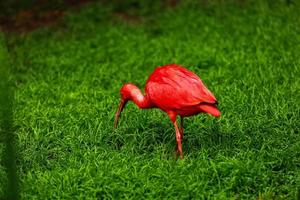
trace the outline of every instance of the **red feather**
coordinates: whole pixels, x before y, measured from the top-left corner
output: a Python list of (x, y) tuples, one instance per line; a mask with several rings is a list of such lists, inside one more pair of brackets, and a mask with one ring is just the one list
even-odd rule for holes
[(153, 104), (162, 109), (166, 111), (169, 110), (178, 110), (183, 108), (188, 107), (194, 106), (203, 103), (216, 104), (216, 99), (212, 93), (208, 90), (202, 82), (200, 78), (192, 72), (184, 68), (174, 64), (170, 64), (155, 69), (147, 81), (145, 89), (146, 93)]

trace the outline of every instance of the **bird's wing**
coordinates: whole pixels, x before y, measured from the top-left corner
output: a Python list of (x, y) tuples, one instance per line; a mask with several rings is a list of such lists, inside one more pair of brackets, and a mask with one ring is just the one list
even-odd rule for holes
[(179, 109), (184, 107), (196, 105), (203, 102), (210, 103), (215, 103), (216, 99), (212, 93), (208, 90), (202, 82), (200, 78), (192, 72), (184, 68), (174, 65), (170, 65), (172, 66), (163, 67), (156, 69), (153, 73), (149, 78), (147, 82), (146, 89), (147, 94), (153, 103), (154, 103), (158, 106), (167, 110), (170, 109)]

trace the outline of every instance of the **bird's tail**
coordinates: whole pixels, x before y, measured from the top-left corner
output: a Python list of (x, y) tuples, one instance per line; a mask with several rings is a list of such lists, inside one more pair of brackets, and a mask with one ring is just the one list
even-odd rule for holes
[(208, 104), (204, 103), (206, 104), (200, 104), (199, 107), (201, 110), (201, 111), (209, 114), (215, 117), (220, 117), (221, 114), (219, 110), (216, 105), (217, 104), (210, 104), (206, 103)]

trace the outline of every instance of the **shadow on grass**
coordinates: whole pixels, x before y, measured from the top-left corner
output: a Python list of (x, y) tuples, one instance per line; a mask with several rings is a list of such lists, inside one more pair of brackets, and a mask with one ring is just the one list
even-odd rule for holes
[[(121, 126), (106, 138), (106, 142), (113, 150), (131, 149), (132, 152), (139, 155), (146, 154), (151, 154), (154, 152), (160, 151), (164, 154), (172, 155), (175, 151), (176, 145), (175, 131), (172, 124), (158, 122), (160, 120), (154, 120), (156, 121), (147, 122), (143, 124), (139, 123), (134, 126), (126, 126), (128, 127)], [(185, 128), (183, 142), (182, 140), (184, 155), (189, 156), (195, 155), (200, 151), (204, 151), (213, 157), (220, 151), (225, 152), (225, 154), (229, 154), (233, 153), (236, 140), (236, 135), (224, 132), (220, 129), (221, 123), (214, 121), (204, 128), (201, 126), (196, 126), (194, 129), (192, 124), (188, 122), (184, 125)]]
[(15, 147), (13, 123), (12, 99), (13, 95), (12, 90), (9, 83), (9, 62), (8, 57), (3, 39), (0, 34), (0, 59), (1, 63), (0, 68), (0, 126), (1, 140), (4, 144), (4, 148), (3, 159), (3, 164), (6, 170), (7, 178), (7, 184), (5, 184), (6, 187), (4, 192), (4, 199), (19, 199), (18, 190), (18, 182), (16, 162), (16, 154)]

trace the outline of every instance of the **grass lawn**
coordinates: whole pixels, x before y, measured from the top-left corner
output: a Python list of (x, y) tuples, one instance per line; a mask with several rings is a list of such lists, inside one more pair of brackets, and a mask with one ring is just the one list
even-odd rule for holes
[[(271, 3), (254, 3), (250, 1), (244, 5), (230, 4), (199, 4), (191, 6), (187, 3), (172, 9), (157, 10), (138, 14), (142, 17), (127, 23), (111, 12), (112, 7), (94, 3), (67, 13), (61, 26), (50, 28), (42, 28), (26, 34), (3, 34), (9, 53), (14, 91), (13, 123), (15, 127), (18, 159), (17, 163), (20, 182), (20, 194), (23, 199), (110, 199), (129, 198), (204, 199), (293, 199), (300, 196), (300, 138), (299, 131), (300, 111), (299, 84), (300, 54), (300, 19), (299, 4)], [(117, 130), (113, 130), (114, 115), (119, 102), (119, 90), (123, 83), (132, 82), (142, 88), (154, 68), (168, 63), (182, 64), (199, 75), (218, 100), (222, 116), (219, 120), (204, 114), (185, 119), (185, 138), (183, 144), (188, 139), (188, 149), (184, 147), (185, 160), (176, 160), (174, 155), (175, 135), (173, 126), (166, 114), (158, 110), (140, 110), (131, 102), (125, 109)], [(4, 166), (0, 167), (1, 180), (5, 180)], [(4, 144), (0, 144), (0, 154), (3, 154)], [(0, 188), (5, 186), (5, 181), (0, 181)], [(5, 191), (0, 189), (0, 195)]]

